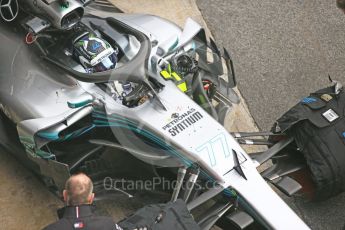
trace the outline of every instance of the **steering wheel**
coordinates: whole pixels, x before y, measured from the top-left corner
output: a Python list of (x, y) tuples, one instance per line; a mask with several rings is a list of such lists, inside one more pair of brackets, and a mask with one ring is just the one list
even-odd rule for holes
[(11, 22), (12, 21), (17, 17), (19, 10), (19, 6), (17, 0), (0, 0), (0, 14), (1, 18), (7, 22)]

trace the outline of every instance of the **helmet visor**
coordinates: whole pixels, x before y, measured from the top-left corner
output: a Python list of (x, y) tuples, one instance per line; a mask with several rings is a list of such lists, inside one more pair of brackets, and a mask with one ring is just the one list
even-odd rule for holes
[(107, 70), (115, 68), (117, 62), (115, 53), (114, 53), (109, 56), (105, 58), (103, 58), (101, 62), (100, 62), (94, 66), (93, 67), (94, 72), (98, 72), (107, 71)]

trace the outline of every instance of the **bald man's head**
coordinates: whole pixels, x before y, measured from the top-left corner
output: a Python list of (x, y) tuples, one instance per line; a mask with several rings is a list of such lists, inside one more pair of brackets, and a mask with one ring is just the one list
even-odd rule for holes
[(74, 175), (73, 175), (67, 180), (65, 185), (65, 189), (63, 193), (64, 199), (69, 206), (73, 206), (85, 204), (90, 204), (93, 202), (94, 194), (92, 193), (93, 189), (93, 185), (91, 180), (89, 177), (82, 173)]

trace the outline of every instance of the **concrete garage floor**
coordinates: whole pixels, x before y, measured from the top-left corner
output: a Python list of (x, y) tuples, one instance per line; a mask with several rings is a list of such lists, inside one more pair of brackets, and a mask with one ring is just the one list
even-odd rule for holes
[[(250, 111), (256, 122), (261, 129), (266, 130), (270, 128), (274, 120), (289, 108), (311, 92), (328, 85), (328, 74), (345, 85), (345, 15), (335, 6), (335, 0), (291, 0), (287, 1), (279, 0), (275, 1), (269, 0), (197, 0), (198, 5), (210, 29), (216, 40), (232, 52), (240, 90), (246, 101)], [(288, 204), (290, 204), (312, 229), (341, 229), (345, 222), (345, 194), (343, 193), (338, 196), (323, 202), (307, 202), (302, 199), (288, 200)]]
[(62, 204), (53, 194), (49, 192), (37, 178), (29, 171), (20, 164), (11, 156), (3, 151), (1, 151), (0, 158), (0, 205), (1, 214), (0, 217), (0, 229), (8, 230), (23, 229), (39, 229), (56, 219), (56, 209), (62, 205)]
[[(0, 155), (0, 195), (0, 205), (1, 209), (0, 224), (0, 229), (9, 230), (22, 229), (24, 225), (27, 230), (41, 229), (45, 226), (57, 220), (56, 210), (64, 206), (63, 202), (59, 198), (49, 191), (37, 177), (25, 168), (14, 158), (3, 151)], [(126, 191), (135, 197), (131, 198), (121, 193), (112, 190), (111, 196), (106, 200), (98, 200), (98, 198), (102, 198), (102, 194), (96, 193), (96, 200), (94, 203), (97, 208), (96, 210), (97, 214), (111, 216), (116, 220), (121, 220), (139, 208), (151, 202), (158, 203), (170, 199), (166, 194), (158, 193), (147, 194), (140, 191)], [(113, 152), (108, 152), (104, 154), (107, 160), (114, 162), (113, 166), (119, 169), (116, 174), (118, 177), (112, 179), (131, 178), (132, 169), (135, 169), (135, 173), (141, 172), (140, 175), (149, 175), (149, 171), (145, 168), (143, 164), (126, 153), (117, 152), (115, 156)], [(126, 163), (126, 170), (122, 166)], [(137, 180), (143, 178), (133, 178)], [(125, 174), (125, 177), (120, 176)]]
[(231, 51), (234, 61), (240, 91), (244, 97), (252, 115), (259, 127), (264, 130), (270, 129), (271, 125), (278, 117), (302, 98), (314, 90), (319, 89), (328, 85), (328, 73), (334, 79), (345, 83), (345, 15), (335, 6), (335, 0), (291, 0), (287, 1), (255, 0), (196, 0), (198, 5), (208, 26), (218, 43), (224, 46)]

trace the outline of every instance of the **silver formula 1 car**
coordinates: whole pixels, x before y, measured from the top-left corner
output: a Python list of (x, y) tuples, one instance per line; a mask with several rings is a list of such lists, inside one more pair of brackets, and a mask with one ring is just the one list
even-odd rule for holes
[[(257, 156), (255, 161), (246, 153), (235, 138), (223, 127), (226, 115), (230, 112), (233, 104), (240, 100), (232, 88), (236, 86), (234, 68), (228, 51), (218, 49), (214, 41), (207, 38), (203, 29), (193, 19), (188, 19), (183, 30), (173, 23), (155, 16), (136, 14), (125, 14), (103, 1), (77, 0), (0, 0), (0, 35), (2, 43), (0, 50), (1, 59), (0, 70), (1, 144), (35, 172), (49, 188), (58, 193), (62, 190), (68, 175), (79, 172), (86, 172), (97, 182), (97, 178), (113, 171), (104, 155), (106, 151), (115, 155), (121, 151), (125, 151), (154, 169), (156, 173), (169, 172), (176, 185), (171, 191), (171, 201), (181, 197), (186, 201), (191, 212), (198, 210), (194, 217), (202, 229), (209, 229), (216, 224), (228, 230), (236, 226), (242, 229), (253, 223), (271, 229), (309, 229), (304, 223), (281, 199), (270, 187), (257, 171), (257, 166), (272, 157), (272, 151)], [(76, 45), (82, 54), (75, 52)], [(116, 166), (126, 168), (126, 164)], [(286, 145), (286, 141), (277, 147)]]

